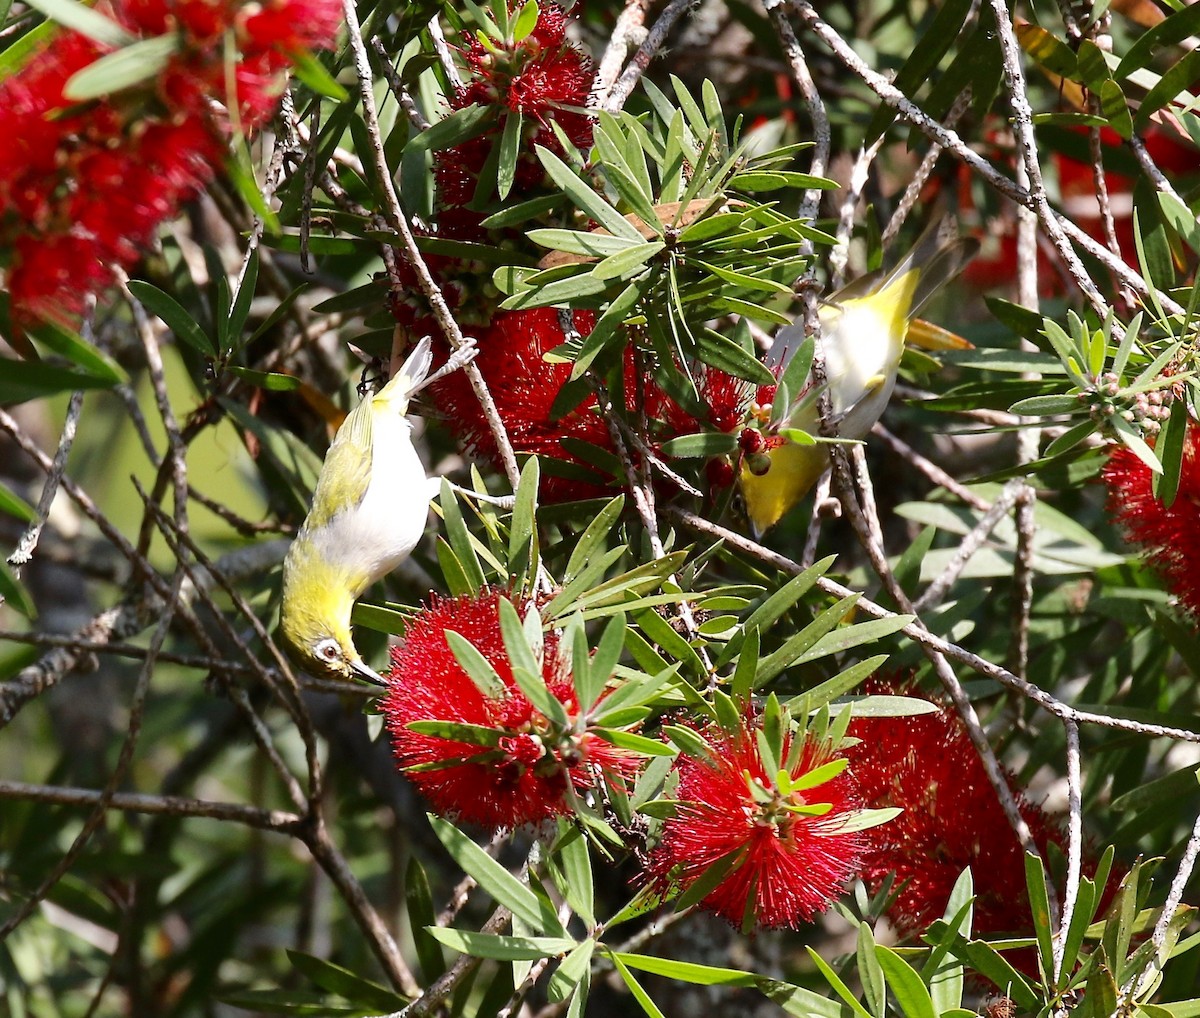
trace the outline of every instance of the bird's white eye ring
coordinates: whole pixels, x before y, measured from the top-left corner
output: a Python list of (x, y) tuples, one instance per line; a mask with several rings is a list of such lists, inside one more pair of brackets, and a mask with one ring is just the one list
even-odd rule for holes
[(331, 638), (326, 638), (318, 642), (314, 648), (315, 655), (319, 658), (327, 662), (337, 661), (341, 654), (341, 650), (337, 641)]

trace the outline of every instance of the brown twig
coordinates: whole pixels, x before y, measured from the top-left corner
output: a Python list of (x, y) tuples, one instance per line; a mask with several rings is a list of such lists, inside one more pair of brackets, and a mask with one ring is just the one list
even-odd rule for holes
[[(1200, 743), (1200, 732), (1176, 727), (1145, 723), (1076, 709), (1008, 670), (932, 633), (913, 621), (898, 630), (919, 645), (933, 650), (963, 664), (982, 675), (1017, 691), (1057, 718), (1154, 737), (1161, 737), (1192, 743)], [(704, 518), (682, 507), (670, 505), (663, 508), (663, 514), (676, 520), (695, 532), (722, 539), (728, 547), (742, 551), (759, 561), (789, 575), (797, 575), (804, 570), (801, 564), (741, 534)], [(824, 576), (815, 581), (817, 588), (839, 599), (860, 593)], [(874, 618), (895, 618), (898, 614), (865, 597), (860, 597), (855, 607)]]
[[(358, 81), (364, 120), (369, 140), (375, 178), (384, 198), (383, 212), (389, 227), (396, 232), (402, 253), (414, 271), (436, 319), (455, 352), (466, 346), (467, 342), (451, 313), (439, 286), (433, 278), (419, 250), (400, 203), (384, 150), (373, 89), (373, 78), (354, 0), (342, 0)], [(520, 472), (507, 431), (480, 371), (473, 362), (463, 369), (483, 411), (496, 442), (504, 470), (514, 490), (519, 482)], [(389, 266), (393, 287), (402, 285), (393, 266)]]
[(211, 801), (172, 795), (158, 795), (124, 792), (114, 792), (106, 798), (103, 790), (97, 790), (0, 780), (0, 798), (42, 802), (59, 805), (86, 807), (102, 806), (107, 809), (140, 814), (209, 819), (233, 823), (292, 836), (304, 821), (298, 814), (275, 810), (266, 810), (241, 804)]
[(692, 0), (671, 0), (647, 33), (645, 38), (634, 55), (609, 90), (603, 108), (614, 114), (622, 109), (638, 81), (661, 49), (671, 29), (680, 16), (692, 6)]

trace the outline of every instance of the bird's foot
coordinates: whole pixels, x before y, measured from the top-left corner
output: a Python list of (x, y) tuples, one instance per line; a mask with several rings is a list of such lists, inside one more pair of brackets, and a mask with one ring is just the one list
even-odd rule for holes
[(448, 481), (451, 490), (467, 498), (508, 509), (514, 508), (516, 500), (515, 496), (494, 496), (469, 489)]
[(417, 388), (411, 391), (414, 393), (451, 373), (464, 367), (476, 358), (478, 351), (474, 337), (463, 336), (463, 345), (456, 349), (440, 368), (425, 378)]

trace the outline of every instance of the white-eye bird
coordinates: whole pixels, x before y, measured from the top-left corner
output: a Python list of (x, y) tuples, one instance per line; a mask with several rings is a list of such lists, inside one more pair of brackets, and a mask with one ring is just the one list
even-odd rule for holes
[[(864, 439), (881, 416), (894, 389), (906, 340), (930, 348), (961, 348), (970, 344), (933, 326), (910, 334), (910, 324), (936, 290), (958, 274), (979, 247), (974, 240), (956, 239), (942, 245), (934, 228), (928, 230), (894, 270), (859, 278), (828, 299), (820, 310), (821, 338), (831, 417), (841, 439)], [(816, 437), (820, 432), (818, 401), (810, 385), (783, 419), (767, 430), (765, 449), (743, 459), (738, 483), (755, 536), (761, 536), (805, 496), (829, 465), (828, 444), (799, 444), (778, 432), (797, 429)], [(780, 377), (805, 338), (804, 326), (799, 323), (781, 328), (768, 355), (768, 364)]]
[(345, 418), (328, 449), (314, 492), (311, 508), (286, 556), (283, 567), (281, 629), (287, 649), (299, 665), (313, 672), (345, 679), (360, 678), (381, 684), (383, 679), (363, 662), (352, 641), (350, 619), (354, 602), (371, 584), (392, 570), (409, 555), (424, 533), (431, 498), (437, 493), (441, 478), (428, 478), (413, 443), (410, 424), (405, 415), (413, 395), (445, 373), (467, 363), (476, 353), (472, 346), (463, 347), (439, 372), (429, 375), (432, 359), (428, 337), (419, 343), (397, 373), (376, 394), (368, 396)]

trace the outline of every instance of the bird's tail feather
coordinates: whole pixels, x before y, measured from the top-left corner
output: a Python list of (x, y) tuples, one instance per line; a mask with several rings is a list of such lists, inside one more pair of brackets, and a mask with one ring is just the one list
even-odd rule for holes
[(978, 251), (979, 245), (975, 239), (958, 237), (946, 241), (942, 234), (943, 219), (937, 219), (927, 227), (909, 252), (889, 273), (878, 289), (883, 290), (897, 282), (914, 269), (920, 273), (907, 314), (908, 319), (916, 318), (934, 293), (958, 274)]
[(424, 337), (413, 350), (400, 368), (375, 397), (375, 401), (381, 401), (393, 406), (401, 413), (406, 413), (408, 402), (412, 395), (421, 388), (432, 366), (431, 342), (429, 337)]

